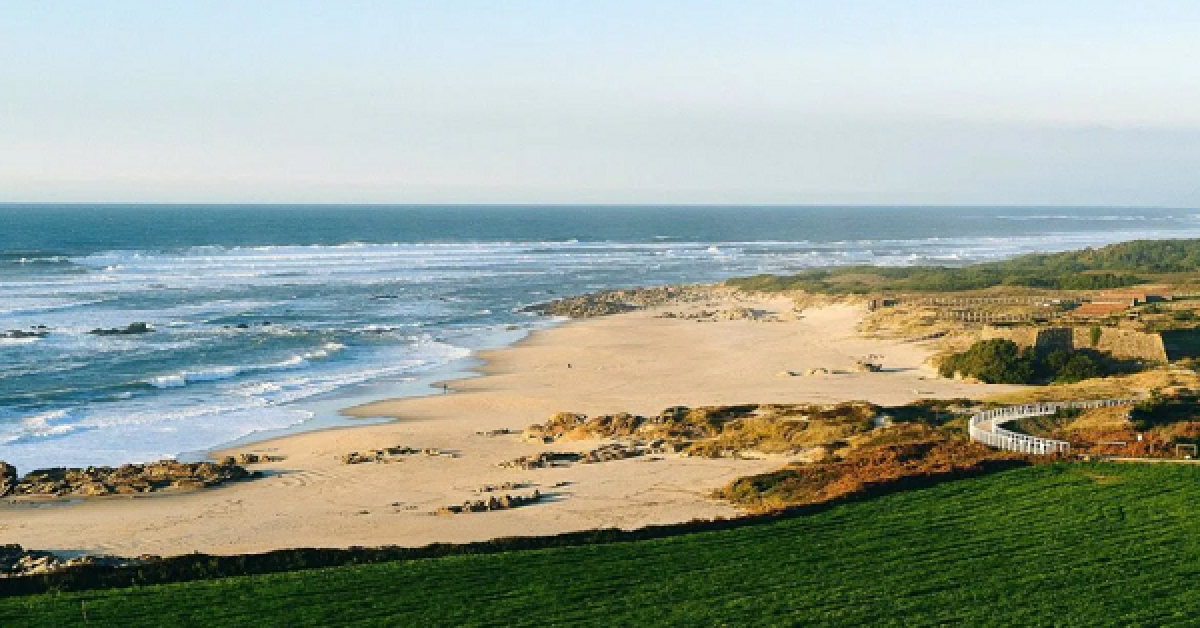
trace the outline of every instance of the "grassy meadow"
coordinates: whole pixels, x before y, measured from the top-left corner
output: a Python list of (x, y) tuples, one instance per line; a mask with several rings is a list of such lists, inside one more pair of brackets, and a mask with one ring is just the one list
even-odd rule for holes
[(0, 626), (95, 626), (556, 625), (931, 625), (953, 623), (976, 625), (1179, 625), (1200, 623), (1200, 466), (1091, 464), (1030, 467), (840, 506), (819, 514), (750, 527), (645, 541), (345, 567), (135, 588), (0, 598)]

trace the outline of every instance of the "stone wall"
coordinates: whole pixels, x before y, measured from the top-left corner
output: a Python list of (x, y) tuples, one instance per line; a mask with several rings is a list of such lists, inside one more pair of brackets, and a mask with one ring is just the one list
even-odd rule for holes
[(1167, 362), (1168, 354), (1163, 339), (1159, 334), (1109, 327), (1100, 327), (1101, 332), (1098, 341), (1093, 345), (1091, 336), (1093, 328), (1088, 326), (1066, 327), (984, 327), (979, 339), (1005, 338), (1023, 347), (1035, 347), (1038, 351), (1047, 352), (1058, 349), (1089, 348), (1110, 353), (1116, 358), (1139, 359), (1155, 362)]

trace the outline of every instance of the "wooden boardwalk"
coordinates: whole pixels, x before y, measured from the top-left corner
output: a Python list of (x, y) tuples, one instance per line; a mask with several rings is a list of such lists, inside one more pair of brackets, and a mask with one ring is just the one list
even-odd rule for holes
[(1132, 405), (1137, 400), (1129, 399), (1107, 399), (1101, 400), (1070, 402), (1047, 402), (1004, 407), (980, 412), (972, 416), (968, 422), (970, 440), (1013, 452), (1047, 455), (1066, 453), (1070, 450), (1070, 444), (1065, 441), (1036, 437), (1007, 430), (1000, 426), (1005, 423), (1031, 417), (1052, 415), (1063, 409), (1089, 409), (1093, 408)]

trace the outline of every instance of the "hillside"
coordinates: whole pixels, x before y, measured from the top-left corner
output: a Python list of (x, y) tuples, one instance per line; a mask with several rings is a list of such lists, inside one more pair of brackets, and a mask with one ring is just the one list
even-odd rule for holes
[(1169, 465), (1061, 464), (1020, 469), (836, 507), (822, 513), (749, 527), (645, 541), (327, 569), (108, 591), (0, 599), (0, 626), (62, 626), (89, 625), (486, 625), (695, 625), (744, 624), (919, 625), (955, 624), (1044, 625), (1084, 624), (1161, 625), (1192, 622), (1200, 611), (1200, 598), (1194, 589), (1200, 562), (1200, 467)]
[(788, 276), (764, 275), (728, 280), (729, 285), (747, 290), (772, 291), (799, 289), (819, 293), (846, 294), (878, 291), (937, 292), (984, 289), (1000, 286), (1065, 290), (1093, 290), (1117, 288), (1143, 283), (1158, 273), (1190, 273), (1200, 269), (1200, 240), (1144, 240), (1124, 242), (1103, 247), (1049, 254), (1028, 254), (1008, 260), (954, 267), (948, 266), (878, 267), (860, 266), (815, 269)]

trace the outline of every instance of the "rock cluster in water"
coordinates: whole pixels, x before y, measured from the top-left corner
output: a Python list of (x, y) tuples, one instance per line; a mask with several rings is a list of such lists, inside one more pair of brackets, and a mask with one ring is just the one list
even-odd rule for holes
[(535, 489), (532, 494), (527, 496), (505, 494), (501, 496), (494, 496), (487, 499), (475, 500), (469, 500), (460, 505), (445, 506), (436, 510), (434, 514), (443, 515), (482, 512), (511, 509), (531, 504), (542, 499), (542, 494)]
[(134, 322), (123, 328), (101, 328), (90, 330), (90, 334), (102, 336), (129, 335), (134, 335), (148, 333), (155, 330), (144, 322)]
[(17, 330), (9, 330), (4, 332), (0, 332), (0, 339), (12, 339), (43, 338), (49, 334), (45, 326), (34, 326), (33, 331)]
[(673, 303), (705, 301), (713, 298), (715, 289), (710, 286), (662, 286), (658, 287), (606, 291), (551, 301), (526, 307), (522, 311), (554, 316), (564, 316), (572, 318), (585, 318), (620, 313)]
[(15, 468), (0, 461), (0, 496), (41, 496), (54, 497), (77, 496), (98, 496), (114, 494), (137, 494), (172, 489), (195, 489), (215, 486), (227, 482), (254, 477), (243, 467), (235, 464), (206, 462), (184, 463), (169, 460), (143, 464), (128, 464), (118, 467), (54, 468), (34, 470), (18, 480)]

